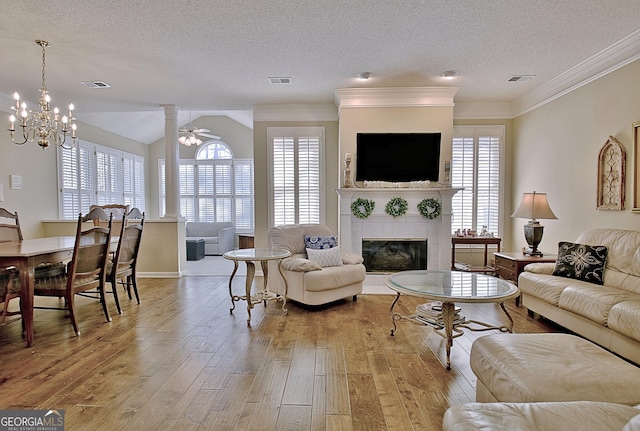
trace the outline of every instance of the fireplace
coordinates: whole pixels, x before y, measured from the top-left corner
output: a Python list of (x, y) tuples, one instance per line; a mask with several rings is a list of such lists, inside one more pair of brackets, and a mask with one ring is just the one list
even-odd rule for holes
[[(339, 209), (340, 213), (339, 226), (339, 233), (342, 251), (363, 255), (363, 239), (389, 240), (398, 239), (421, 239), (426, 242), (428, 237), (428, 246), (425, 251), (427, 258), (427, 268), (434, 270), (448, 270), (451, 266), (451, 201), (453, 194), (462, 189), (449, 187), (413, 188), (362, 188), (353, 187), (336, 189), (340, 197)], [(417, 206), (424, 198), (436, 198), (442, 205), (442, 213), (439, 217), (432, 219), (427, 219), (419, 213)], [(359, 197), (375, 201), (375, 207), (370, 216), (365, 219), (358, 218), (353, 215), (351, 209), (351, 203)], [(393, 217), (385, 212), (385, 205), (392, 198), (403, 197), (408, 202), (408, 209), (406, 214), (400, 217)]]
[(393, 239), (386, 238), (382, 239), (362, 239), (362, 256), (368, 273), (384, 273), (411, 270), (423, 270), (427, 269), (427, 239)]

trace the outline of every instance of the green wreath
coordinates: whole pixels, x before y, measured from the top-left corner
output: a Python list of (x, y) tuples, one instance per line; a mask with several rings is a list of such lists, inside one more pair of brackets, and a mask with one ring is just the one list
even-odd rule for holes
[(407, 201), (403, 198), (399, 197), (395, 197), (388, 201), (385, 207), (385, 212), (390, 215), (394, 217), (398, 217), (402, 216), (406, 213), (408, 209), (408, 205)]
[(417, 206), (418, 210), (420, 214), (428, 219), (434, 219), (440, 216), (442, 212), (442, 207), (441, 203), (437, 200), (433, 198), (424, 198)]
[(361, 219), (365, 219), (369, 217), (373, 211), (375, 207), (375, 201), (362, 198), (358, 198), (352, 202), (351, 207), (351, 211), (354, 216)]

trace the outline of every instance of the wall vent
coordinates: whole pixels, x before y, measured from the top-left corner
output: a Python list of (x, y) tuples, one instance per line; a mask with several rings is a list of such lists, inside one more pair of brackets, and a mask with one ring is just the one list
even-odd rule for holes
[(110, 85), (102, 81), (82, 81), (81, 83), (86, 86), (90, 88), (106, 88), (110, 87)]
[(270, 83), (275, 84), (290, 84), (292, 81), (290, 77), (268, 77)]

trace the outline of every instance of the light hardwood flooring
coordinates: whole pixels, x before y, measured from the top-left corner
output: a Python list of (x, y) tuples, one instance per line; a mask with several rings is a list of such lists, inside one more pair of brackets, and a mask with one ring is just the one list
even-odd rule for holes
[[(448, 406), (474, 401), (475, 378), (469, 366), (469, 350), (474, 339), (488, 332), (467, 332), (453, 342), (451, 371), (444, 369), (444, 340), (429, 328), (401, 321), (395, 336), (390, 337), (391, 321), (389, 310), (393, 295), (360, 295), (355, 302), (350, 299), (314, 309), (288, 302), (289, 315), (283, 315), (279, 303), (259, 304), (252, 312), (251, 327), (247, 326), (246, 303), (238, 303), (232, 315), (226, 277), (184, 277), (180, 279), (139, 279), (141, 306), (120, 294), (124, 314), (118, 315), (109, 297), (113, 321), (106, 324), (98, 302), (84, 298), (77, 299), (78, 319), (82, 335), (74, 338), (68, 317), (61, 311), (35, 310), (34, 347), (26, 349), (18, 321), (0, 327), (0, 409), (65, 409), (66, 430), (279, 430), (442, 430), (442, 417)], [(561, 330), (546, 321), (529, 318), (525, 309), (510, 303), (508, 308), (514, 318), (516, 333), (555, 332)], [(462, 305), (465, 317), (495, 323), (506, 321), (497, 304)], [(409, 315), (421, 300), (402, 296), (396, 310)], [(242, 292), (244, 277), (234, 279), (234, 290)]]

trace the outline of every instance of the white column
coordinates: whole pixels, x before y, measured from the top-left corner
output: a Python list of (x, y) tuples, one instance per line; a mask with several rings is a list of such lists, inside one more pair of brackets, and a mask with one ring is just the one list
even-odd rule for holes
[(168, 218), (177, 219), (181, 218), (179, 203), (179, 155), (178, 132), (178, 110), (175, 105), (162, 105), (165, 113), (165, 182), (166, 204), (165, 215), (161, 218)]

